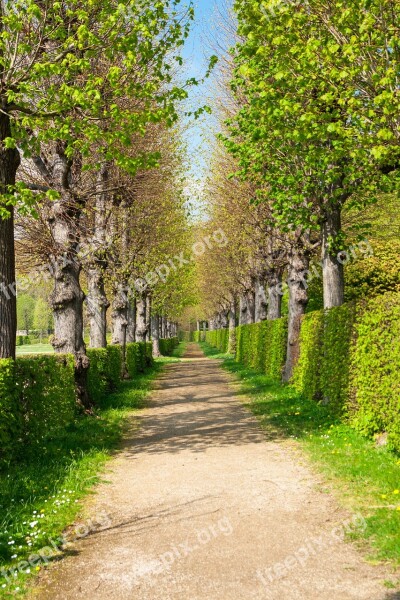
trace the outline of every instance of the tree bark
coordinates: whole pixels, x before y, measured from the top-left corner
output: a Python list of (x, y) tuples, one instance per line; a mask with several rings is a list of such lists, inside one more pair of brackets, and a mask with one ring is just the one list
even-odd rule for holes
[(146, 296), (146, 341), (149, 342), (151, 341), (151, 325), (152, 303), (152, 298), (150, 294)]
[(146, 340), (147, 327), (146, 322), (146, 296), (142, 294), (137, 300), (136, 331), (136, 340), (139, 342), (145, 342)]
[(127, 311), (127, 343), (132, 343), (136, 341), (136, 299), (129, 300), (129, 305)]
[(108, 164), (104, 163), (100, 169), (98, 174), (94, 221), (93, 241), (92, 239), (93, 248), (92, 259), (89, 264), (88, 269), (88, 289), (87, 304), (90, 321), (90, 346), (93, 348), (103, 348), (107, 346), (107, 311), (110, 306), (105, 289), (105, 274), (108, 264), (106, 251), (107, 223), (107, 204), (108, 198), (107, 189), (109, 178), (109, 173)]
[(252, 288), (249, 290), (247, 294), (248, 298), (247, 307), (248, 305), (248, 324), (252, 324), (255, 323), (255, 316), (256, 316), (255, 312), (256, 308), (256, 295), (255, 288), (253, 285)]
[[(7, 218), (0, 217), (0, 358), (15, 358), (16, 348), (17, 317), (16, 300), (15, 246), (14, 233), (14, 210), (11, 206), (6, 208), (9, 214)], [(3, 142), (5, 138), (12, 137), (10, 119), (7, 114), (0, 113), (0, 194), (8, 193), (9, 187), (15, 185), (17, 171), (20, 164), (20, 155), (16, 149), (6, 149)]]
[(160, 333), (159, 335), (160, 330), (159, 315), (153, 314), (151, 317), (151, 335), (152, 339), (153, 357), (161, 357), (160, 346)]
[(239, 325), (245, 325), (248, 323), (248, 319), (247, 314), (248, 313), (247, 300), (246, 295), (241, 295), (239, 301)]
[(254, 290), (247, 290), (240, 298), (239, 323), (241, 325), (246, 325), (254, 323), (255, 315), (255, 297)]
[(81, 288), (80, 281), (82, 266), (79, 256), (81, 204), (79, 200), (70, 189), (69, 180), (72, 165), (65, 154), (63, 143), (57, 143), (56, 158), (53, 169), (53, 178), (60, 192), (60, 199), (53, 204), (49, 220), (49, 224), (54, 242), (54, 252), (51, 258), (54, 282), (54, 287), (50, 300), (54, 316), (54, 336), (52, 344), (57, 353), (67, 353), (75, 355), (75, 376), (78, 398), (84, 407), (90, 408), (90, 403), (87, 392), (87, 373), (89, 366), (89, 360), (86, 354), (86, 348), (83, 337), (83, 307), (85, 296)]
[(268, 299), (267, 320), (275, 320), (281, 318), (282, 314), (281, 312), (282, 302), (282, 286), (281, 288), (282, 280), (282, 274), (275, 270), (271, 270), (267, 276), (267, 295)]
[(228, 317), (229, 323), (229, 330), (228, 353), (230, 354), (236, 354), (236, 319), (237, 303), (234, 297), (230, 305)]
[(257, 323), (266, 320), (268, 312), (267, 308), (268, 306), (265, 288), (264, 283), (260, 279), (256, 279), (255, 284), (255, 322)]
[(335, 240), (337, 235), (341, 232), (341, 211), (340, 207), (332, 207), (326, 211), (325, 218), (322, 228), (322, 258), (323, 280), (324, 309), (329, 309), (334, 307), (341, 306), (344, 302), (344, 266), (338, 262), (337, 257), (338, 251), (332, 251), (330, 247), (330, 240)]
[(114, 292), (114, 296), (112, 318), (113, 331), (112, 334), (112, 343), (115, 345), (119, 345), (123, 346), (127, 338), (128, 316), (129, 305), (128, 290), (126, 283), (121, 283), (116, 285)]
[(105, 348), (107, 345), (107, 311), (110, 305), (105, 292), (104, 276), (98, 268), (96, 267), (88, 269), (88, 296), (86, 300), (89, 317), (90, 335), (90, 348)]
[(299, 356), (299, 340), (301, 325), (301, 319), (305, 312), (308, 301), (308, 293), (304, 284), (305, 278), (305, 273), (309, 267), (309, 260), (308, 255), (300, 250), (293, 248), (289, 254), (288, 273), (289, 299), (288, 336), (287, 351), (287, 358), (283, 376), (283, 380), (288, 383), (291, 379), (293, 374), (293, 370)]

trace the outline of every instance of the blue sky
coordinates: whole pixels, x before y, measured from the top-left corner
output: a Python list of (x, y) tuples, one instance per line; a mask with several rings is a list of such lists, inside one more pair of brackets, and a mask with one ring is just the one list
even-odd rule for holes
[[(187, 78), (194, 77), (198, 79), (202, 78), (207, 68), (207, 59), (205, 56), (206, 51), (204, 47), (204, 32), (208, 31), (212, 28), (213, 20), (213, 14), (218, 0), (195, 0), (195, 21), (192, 27), (192, 31), (190, 36), (186, 43), (183, 53), (187, 67)], [(202, 179), (206, 170), (206, 164), (200, 157), (199, 148), (202, 143), (202, 131), (204, 127), (204, 122), (202, 119), (192, 125), (187, 135), (187, 141), (189, 148), (189, 153), (191, 160), (191, 171), (187, 176)], [(190, 100), (190, 104), (199, 107), (207, 92), (207, 83), (204, 86), (200, 85), (191, 91)], [(211, 127), (212, 117), (204, 117), (210, 120)]]

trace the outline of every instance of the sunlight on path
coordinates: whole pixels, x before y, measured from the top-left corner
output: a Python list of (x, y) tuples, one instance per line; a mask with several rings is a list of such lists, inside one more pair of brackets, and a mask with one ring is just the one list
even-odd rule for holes
[(41, 577), (42, 588), (33, 595), (40, 600), (96, 599), (185, 600), (281, 599), (288, 600), (379, 600), (394, 598), (382, 585), (384, 573), (367, 565), (353, 547), (342, 540), (344, 524), (353, 517), (341, 512), (330, 496), (319, 491), (316, 479), (285, 444), (278, 440), (266, 441), (255, 419), (240, 403), (236, 386), (229, 385), (230, 377), (221, 369), (219, 361), (204, 358), (197, 346), (191, 344), (183, 362), (169, 365), (158, 380), (149, 408), (143, 412), (140, 431), (134, 428), (128, 433), (122, 453), (111, 463), (106, 478), (87, 508), (87, 519), (107, 513), (109, 525), (75, 545), (64, 559)]

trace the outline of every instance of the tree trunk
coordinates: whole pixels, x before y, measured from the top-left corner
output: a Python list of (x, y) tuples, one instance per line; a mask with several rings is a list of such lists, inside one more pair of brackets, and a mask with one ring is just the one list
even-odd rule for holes
[(146, 341), (149, 342), (151, 341), (151, 325), (152, 303), (152, 299), (150, 293), (146, 298)]
[(136, 331), (136, 338), (138, 342), (145, 342), (146, 340), (147, 327), (146, 324), (146, 296), (142, 294), (138, 297), (136, 305), (137, 305)]
[(113, 328), (112, 337), (112, 343), (115, 345), (119, 345), (123, 346), (124, 342), (127, 338), (128, 316), (129, 304), (128, 293), (128, 289), (125, 283), (117, 284), (117, 285), (114, 291), (113, 309), (112, 316), (112, 324)]
[(287, 347), (287, 357), (283, 377), (284, 382), (289, 382), (292, 377), (294, 367), (298, 359), (299, 353), (299, 339), (301, 324), (301, 319), (305, 312), (308, 300), (308, 293), (304, 283), (305, 279), (304, 276), (309, 267), (309, 257), (300, 251), (293, 249), (289, 257), (288, 270), (289, 302), (288, 342)]
[(281, 318), (282, 314), (281, 312), (282, 302), (282, 274), (275, 270), (273, 270), (268, 273), (267, 280), (267, 291), (268, 301), (267, 320), (275, 320)]
[(64, 208), (73, 201), (65, 197), (62, 201), (55, 204), (54, 211), (57, 217), (52, 228), (53, 239), (58, 247), (64, 249), (64, 253), (58, 253), (52, 257), (52, 264), (54, 280), (54, 288), (50, 298), (50, 304), (53, 310), (54, 322), (54, 335), (52, 344), (56, 353), (71, 354), (75, 355), (75, 371), (78, 396), (84, 406), (88, 407), (90, 403), (87, 394), (86, 384), (89, 361), (86, 355), (86, 348), (83, 337), (83, 307), (85, 296), (80, 285), (80, 277), (82, 266), (77, 255), (78, 241), (72, 241), (76, 235), (77, 221), (71, 218), (69, 210)]
[(136, 340), (136, 299), (134, 299), (129, 301), (129, 305), (127, 311), (127, 343), (134, 343)]
[(248, 298), (247, 304), (248, 308), (248, 324), (252, 324), (255, 323), (255, 319), (256, 313), (255, 315), (256, 307), (256, 296), (255, 289), (253, 286), (248, 292), (247, 294)]
[[(14, 208), (10, 206), (6, 209), (9, 214), (7, 218), (0, 216), (0, 358), (15, 358), (16, 348), (17, 316), (16, 301), (15, 247), (14, 234)], [(14, 186), (20, 161), (19, 151), (5, 148), (3, 142), (5, 138), (12, 137), (10, 119), (8, 115), (0, 112), (0, 194), (8, 193), (8, 186)], [(5, 209), (6, 207), (0, 204), (0, 208)]]
[(344, 266), (338, 262), (337, 258), (338, 250), (334, 251), (330, 250), (330, 240), (335, 240), (337, 235), (341, 232), (341, 209), (338, 207), (332, 207), (326, 214), (326, 218), (322, 228), (322, 257), (323, 279), (324, 305), (325, 309), (341, 306), (344, 302)]
[(268, 312), (267, 309), (267, 299), (266, 294), (265, 287), (261, 280), (257, 279), (255, 282), (255, 322), (257, 323), (266, 320)]
[(159, 334), (160, 330), (159, 315), (154, 315), (154, 313), (151, 317), (151, 335), (152, 339), (153, 357), (161, 357), (160, 346), (160, 336)]
[(229, 334), (228, 349), (228, 353), (234, 355), (236, 352), (236, 312), (237, 306), (236, 299), (232, 299), (230, 307), (228, 316), (229, 322)]
[(103, 348), (107, 346), (107, 311), (110, 305), (105, 290), (105, 274), (108, 264), (106, 250), (107, 226), (107, 208), (108, 194), (107, 189), (109, 178), (108, 164), (104, 163), (100, 169), (98, 175), (94, 222), (92, 259), (89, 264), (88, 269), (88, 289), (87, 304), (90, 321), (90, 346), (93, 348)]
[(67, 353), (75, 355), (75, 376), (78, 398), (84, 407), (90, 408), (90, 403), (87, 392), (87, 373), (89, 366), (89, 360), (86, 354), (86, 348), (83, 337), (83, 306), (85, 297), (80, 284), (80, 275), (83, 267), (78, 256), (80, 240), (80, 220), (82, 212), (80, 201), (70, 189), (69, 182), (72, 164), (66, 156), (63, 143), (57, 143), (56, 158), (53, 168), (53, 178), (61, 194), (60, 199), (53, 204), (49, 219), (49, 223), (54, 243), (54, 252), (51, 258), (54, 282), (54, 287), (50, 300), (54, 315), (54, 336), (52, 344), (57, 353)]
[(105, 292), (104, 276), (102, 271), (97, 265), (88, 269), (88, 296), (86, 300), (89, 317), (90, 331), (90, 348), (105, 348), (107, 345), (107, 311), (110, 305)]
[(247, 314), (248, 312), (247, 299), (246, 295), (242, 295), (240, 296), (239, 305), (239, 325), (246, 325), (248, 322), (248, 318)]

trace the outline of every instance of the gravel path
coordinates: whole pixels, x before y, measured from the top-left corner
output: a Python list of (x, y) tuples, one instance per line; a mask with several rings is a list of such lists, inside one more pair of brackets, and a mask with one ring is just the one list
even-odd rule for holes
[(300, 600), (381, 600), (398, 598), (397, 594), (384, 589), (382, 584), (384, 572), (366, 564), (354, 548), (341, 538), (346, 521), (353, 520), (353, 526), (363, 526), (355, 517), (343, 513), (330, 495), (321, 491), (321, 484), (286, 443), (266, 439), (254, 417), (243, 406), (237, 396), (237, 387), (228, 384), (233, 379), (221, 369), (219, 361), (204, 358), (197, 346), (191, 344), (183, 363), (169, 365), (157, 384), (148, 409), (142, 412), (140, 431), (133, 422), (122, 452), (109, 465), (106, 482), (99, 486), (87, 509), (91, 523), (101, 522), (104, 527), (76, 543), (66, 557), (45, 572), (33, 597), (42, 600), (66, 600), (80, 598), (93, 600), (248, 600), (253, 599)]

